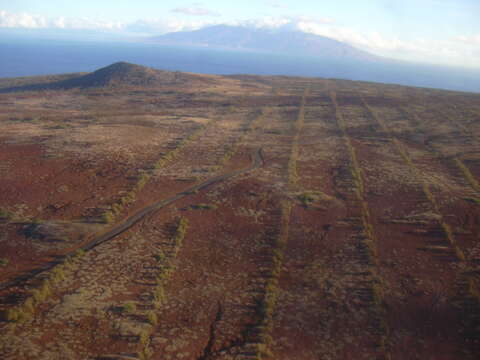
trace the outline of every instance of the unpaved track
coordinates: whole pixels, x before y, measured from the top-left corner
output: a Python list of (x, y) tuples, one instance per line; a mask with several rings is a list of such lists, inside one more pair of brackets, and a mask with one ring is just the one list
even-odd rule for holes
[(13, 280), (0, 284), (0, 290), (6, 289), (15, 286), (19, 285), (23, 282), (27, 281), (40, 274), (51, 269), (62, 262), (67, 257), (75, 254), (78, 249), (82, 249), (87, 251), (101, 244), (114, 238), (132, 227), (146, 216), (184, 197), (201, 190), (211, 185), (251, 171), (258, 168), (264, 164), (264, 160), (261, 147), (252, 152), (252, 164), (246, 168), (238, 170), (211, 178), (201, 183), (188, 188), (174, 196), (164, 199), (144, 208), (107, 232), (101, 235), (95, 237), (88, 242), (77, 249), (66, 254), (58, 261), (53, 261), (42, 267), (31, 270), (25, 275), (18, 277)]

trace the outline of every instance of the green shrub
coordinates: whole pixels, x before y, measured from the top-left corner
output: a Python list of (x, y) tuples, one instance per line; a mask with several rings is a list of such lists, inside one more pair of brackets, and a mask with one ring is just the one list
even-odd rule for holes
[(73, 256), (80, 258), (78, 257), (83, 257), (85, 254), (86, 253), (84, 249), (79, 248), (79, 250), (78, 248), (75, 252), (75, 255)]
[(32, 313), (29, 312), (24, 309), (23, 306), (19, 306), (21, 307), (15, 307), (7, 310), (6, 313), (6, 317), (7, 321), (16, 322), (23, 322), (28, 320), (32, 317)]
[(158, 318), (155, 312), (151, 311), (150, 310), (147, 314), (147, 318), (149, 323), (152, 325), (157, 325), (158, 321)]
[(137, 183), (135, 187), (136, 190), (140, 190), (146, 185), (149, 180), (150, 176), (146, 173), (142, 173), (139, 178)]
[(5, 316), (7, 320), (7, 321), (14, 322), (18, 321), (19, 317), (19, 310), (16, 308), (9, 308), (11, 309), (7, 309), (6, 312)]
[(0, 220), (4, 220), (8, 221), (12, 219), (13, 219), (14, 215), (9, 211), (3, 208), (0, 208)]
[(310, 193), (304, 193), (300, 195), (296, 198), (300, 201), (304, 207), (308, 207), (309, 205), (317, 200), (317, 197), (314, 195)]
[(478, 198), (467, 197), (463, 199), (466, 201), (471, 202), (477, 205), (480, 205), (480, 199)]
[(56, 283), (61, 281), (65, 279), (65, 273), (62, 265), (57, 265), (53, 270), (50, 278), (52, 282)]
[(46, 280), (45, 280), (39, 289), (35, 289), (32, 293), (32, 296), (36, 303), (40, 303), (46, 300), (51, 294), (51, 288), (50, 281)]
[(28, 298), (24, 303), (22, 307), (24, 311), (25, 311), (32, 314), (34, 313), (34, 305), (35, 307), (34, 299), (32, 298)]
[(151, 358), (153, 354), (153, 350), (152, 350), (147, 346), (145, 346), (142, 350), (142, 351), (138, 353), (138, 356), (140, 360), (147, 360)]
[(116, 203), (112, 205), (111, 210), (112, 208), (112, 213), (118, 215), (120, 212), (121, 214), (122, 209), (122, 205), (117, 203)]
[(133, 313), (136, 309), (136, 305), (132, 302), (128, 302), (121, 306), (120, 308), (122, 312), (129, 313)]
[(9, 264), (9, 260), (5, 258), (0, 258), (0, 266), (7, 266)]
[(106, 224), (109, 224), (113, 222), (114, 220), (114, 215), (111, 210), (107, 211), (102, 215), (102, 222)]
[(258, 359), (269, 358), (273, 356), (272, 352), (269, 350), (267, 345), (263, 343), (260, 343), (256, 345), (257, 349)]
[(158, 261), (159, 263), (164, 261), (165, 259), (165, 254), (163, 252), (159, 252), (158, 254), (153, 255), (153, 257), (157, 263)]
[(142, 345), (147, 346), (150, 340), (150, 332), (146, 329), (140, 333), (139, 337), (139, 341)]
[(184, 238), (185, 237), (188, 226), (188, 221), (187, 219), (183, 217), (179, 219), (177, 227), (175, 236), (174, 241), (177, 247), (181, 245)]
[(38, 218), (34, 218), (31, 220), (31, 224), (38, 225), (43, 223), (43, 220), (42, 220)]
[(192, 205), (191, 207), (192, 209), (201, 210), (213, 210), (218, 208), (218, 206), (214, 204), (210, 204), (200, 203), (201, 204)]

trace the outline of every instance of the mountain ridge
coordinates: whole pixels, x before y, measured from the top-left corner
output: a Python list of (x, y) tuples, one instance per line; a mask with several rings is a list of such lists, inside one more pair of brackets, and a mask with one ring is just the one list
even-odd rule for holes
[(296, 30), (282, 29), (276, 31), (265, 29), (253, 29), (241, 26), (215, 25), (197, 30), (176, 32), (169, 33), (151, 38), (153, 42), (164, 45), (173, 45), (196, 46), (215, 48), (249, 50), (288, 54), (293, 54), (329, 58), (351, 59), (375, 61), (383, 58), (334, 39)]

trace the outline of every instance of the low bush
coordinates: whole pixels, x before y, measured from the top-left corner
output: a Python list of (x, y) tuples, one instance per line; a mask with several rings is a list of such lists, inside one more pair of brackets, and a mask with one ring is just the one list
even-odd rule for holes
[(476, 205), (480, 205), (480, 198), (464, 197), (466, 198), (462, 198), (466, 201), (476, 204)]
[(13, 219), (14, 215), (13, 213), (3, 208), (0, 208), (0, 220), (8, 221)]
[(297, 198), (302, 204), (304, 207), (308, 207), (309, 205), (317, 200), (317, 197), (314, 195), (310, 193), (304, 193), (299, 195), (298, 194)]
[(75, 252), (75, 255), (74, 256), (78, 258), (83, 257), (85, 254), (86, 253), (84, 249), (79, 248), (79, 250), (78, 248)]
[(132, 302), (128, 302), (121, 306), (120, 308), (122, 312), (129, 313), (133, 313), (136, 309), (136, 305)]
[(165, 259), (165, 254), (163, 252), (159, 252), (158, 254), (153, 255), (153, 259), (154, 258), (156, 262), (160, 263), (164, 261)]
[(155, 312), (153, 311), (149, 311), (147, 314), (147, 318), (149, 323), (152, 325), (157, 325), (158, 321), (158, 318)]
[(218, 206), (214, 204), (209, 204), (199, 203), (201, 204), (192, 205), (191, 207), (192, 209), (201, 210), (213, 210), (218, 208)]

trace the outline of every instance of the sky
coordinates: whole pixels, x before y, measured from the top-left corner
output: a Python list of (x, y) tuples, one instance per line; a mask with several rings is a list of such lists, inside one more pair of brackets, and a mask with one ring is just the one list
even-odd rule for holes
[(348, 43), (358, 48), (380, 55), (398, 59), (480, 68), (480, 0), (262, 0), (246, 0), (235, 2), (215, 0), (206, 0), (199, 2), (160, 0), (0, 0), (0, 28), (63, 29), (93, 30), (135, 36), (159, 35), (168, 32), (197, 29), (208, 25), (223, 24), (239, 25), (260, 28), (276, 28), (281, 26), (329, 37)]

